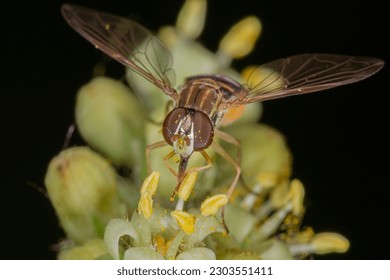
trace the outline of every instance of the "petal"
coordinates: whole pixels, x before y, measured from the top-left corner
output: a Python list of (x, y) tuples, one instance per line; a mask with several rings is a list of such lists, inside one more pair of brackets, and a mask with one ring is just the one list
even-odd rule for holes
[(106, 228), (104, 236), (104, 241), (110, 254), (114, 259), (119, 260), (119, 247), (118, 242), (122, 236), (126, 235), (131, 237), (137, 244), (139, 241), (139, 236), (137, 232), (131, 223), (126, 220), (122, 219), (114, 219), (109, 222)]

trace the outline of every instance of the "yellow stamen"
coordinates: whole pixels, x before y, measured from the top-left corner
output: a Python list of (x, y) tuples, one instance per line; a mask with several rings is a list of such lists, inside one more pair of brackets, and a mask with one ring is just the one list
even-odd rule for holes
[(164, 256), (167, 250), (167, 248), (166, 243), (164, 237), (160, 235), (155, 235), (153, 239), (153, 244), (155, 248), (155, 250), (159, 253)]
[(149, 193), (147, 192), (145, 192), (141, 197), (138, 206), (138, 212), (143, 215), (146, 219), (148, 219), (152, 216), (153, 210), (153, 201)]
[(255, 90), (257, 85), (262, 86), (266, 83), (268, 84), (267, 86), (267, 90), (271, 90), (275, 89), (282, 88), (286, 85), (283, 83), (283, 79), (279, 79), (279, 73), (275, 72), (273, 69), (269, 69), (262, 67), (261, 68), (254, 66), (249, 66), (244, 69), (241, 74), (243, 78), (249, 86)]
[(158, 34), (159, 36), (166, 45), (170, 48), (172, 48), (175, 44), (177, 41), (177, 34), (175, 30), (176, 29), (171, 26), (164, 26), (159, 29)]
[(233, 26), (223, 38), (220, 43), (219, 47), (222, 52), (229, 56), (233, 58), (240, 58), (245, 56), (252, 51), (257, 40), (261, 32), (262, 27), (259, 18), (252, 16), (250, 16), (245, 18)]
[(206, 198), (202, 203), (200, 208), (202, 215), (206, 216), (213, 215), (222, 207), (227, 204), (228, 200), (227, 196), (224, 194), (218, 194), (211, 197)]
[(192, 215), (184, 211), (180, 210), (176, 210), (172, 212), (171, 211), (171, 216), (175, 219), (181, 229), (187, 234), (191, 234), (194, 232), (195, 228), (195, 216)]
[(324, 254), (334, 252), (341, 253), (345, 253), (349, 248), (350, 244), (348, 240), (343, 236), (339, 234), (330, 232), (325, 232), (317, 234), (312, 238), (311, 245), (313, 248), (315, 253), (318, 254)]
[(298, 216), (302, 215), (305, 209), (303, 205), (304, 196), (305, 192), (303, 184), (297, 179), (295, 179), (291, 181), (290, 186), (290, 192), (292, 196), (292, 203), (293, 211), (294, 215)]
[(203, 29), (205, 21), (207, 5), (206, 0), (187, 0), (184, 4), (178, 16), (176, 24), (177, 29), (183, 34), (187, 37), (194, 39), (198, 37), (201, 33)]
[(310, 242), (310, 241), (313, 237), (315, 235), (314, 230), (310, 227), (306, 227), (306, 228), (297, 233), (295, 233), (294, 238), (294, 242), (299, 243), (297, 244), (302, 244)]
[(186, 175), (181, 184), (180, 188), (178, 192), (178, 195), (182, 200), (187, 201), (187, 200), (191, 193), (194, 187), (197, 177), (197, 172), (193, 172)]
[(152, 196), (155, 194), (157, 187), (159, 181), (160, 173), (156, 171), (155, 171), (151, 173), (144, 181), (140, 191), (141, 195), (141, 196), (147, 192), (148, 193)]

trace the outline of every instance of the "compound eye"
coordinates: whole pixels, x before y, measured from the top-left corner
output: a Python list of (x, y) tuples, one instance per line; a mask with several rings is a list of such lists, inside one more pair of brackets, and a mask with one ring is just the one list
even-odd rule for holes
[(168, 144), (172, 146), (173, 145), (172, 138), (181, 120), (186, 114), (186, 109), (182, 108), (175, 108), (165, 117), (162, 128), (162, 133), (165, 140)]
[(194, 117), (194, 150), (196, 151), (200, 151), (210, 146), (213, 140), (214, 133), (213, 126), (210, 119), (207, 115), (202, 112), (198, 111), (196, 111)]

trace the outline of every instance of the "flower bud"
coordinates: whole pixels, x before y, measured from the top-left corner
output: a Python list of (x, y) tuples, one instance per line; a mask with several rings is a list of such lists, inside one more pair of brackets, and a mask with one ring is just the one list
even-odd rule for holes
[(257, 175), (257, 179), (260, 185), (264, 188), (271, 188), (276, 186), (279, 182), (279, 177), (277, 173), (272, 172), (268, 171), (263, 171), (265, 172), (261, 172)]
[(49, 197), (55, 209), (60, 220), (60, 223), (68, 237), (77, 243), (83, 243), (92, 238), (103, 236), (104, 228), (107, 222), (112, 218), (120, 215), (123, 208), (118, 199), (116, 187), (116, 176), (115, 172), (105, 159), (88, 148), (84, 147), (77, 147), (68, 149), (63, 151), (50, 162), (45, 178), (45, 183)]
[(104, 77), (97, 77), (78, 90), (75, 112), (77, 126), (83, 138), (93, 147), (109, 157), (116, 164), (124, 164), (128, 166), (139, 165), (144, 162), (144, 145), (143, 140), (144, 118), (142, 108), (137, 99), (125, 85), (115, 80)]
[[(232, 135), (241, 142), (242, 152), (242, 162), (241, 160), (242, 175), (248, 186), (252, 186), (259, 184), (263, 187), (272, 187), (271, 185), (279, 184), (288, 178), (291, 173), (291, 154), (289, 150), (284, 137), (280, 132), (275, 129), (265, 125), (253, 123), (246, 123), (237, 125), (233, 124), (225, 129), (227, 132)], [(227, 145), (226, 150), (233, 155), (235, 151), (233, 145)]]
[(58, 259), (63, 260), (93, 260), (103, 256), (108, 255), (108, 251), (103, 240), (101, 239), (93, 239), (88, 241), (84, 244), (80, 246), (76, 246), (71, 248), (62, 250), (59, 252)]

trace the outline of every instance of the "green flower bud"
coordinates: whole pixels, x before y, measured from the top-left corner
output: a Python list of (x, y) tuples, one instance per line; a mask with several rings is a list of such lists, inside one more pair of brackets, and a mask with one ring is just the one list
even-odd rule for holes
[(88, 241), (83, 245), (70, 248), (64, 249), (59, 252), (58, 259), (63, 260), (91, 260), (101, 258), (108, 255), (108, 251), (102, 239), (93, 239)]
[(77, 126), (84, 139), (93, 147), (106, 155), (116, 164), (139, 168), (144, 165), (144, 123), (145, 119), (143, 110), (138, 100), (132, 93), (127, 86), (115, 80), (104, 77), (98, 77), (82, 87), (78, 92), (75, 113)]
[[(243, 177), (248, 186), (253, 186), (259, 183), (264, 187), (269, 187), (263, 184), (267, 181), (267, 184), (273, 182), (273, 186), (281, 182), (289, 177), (291, 173), (291, 166), (292, 158), (283, 135), (275, 129), (265, 125), (252, 123), (246, 123), (248, 124), (232, 125), (225, 130), (241, 142), (242, 152), (242, 160), (241, 165)], [(235, 147), (232, 150), (232, 145), (226, 145), (226, 147), (230, 152), (233, 156)], [(264, 181), (264, 177), (269, 178)], [(275, 178), (271, 180), (270, 178)]]
[(121, 215), (123, 208), (117, 196), (116, 181), (116, 176), (115, 172), (105, 159), (88, 148), (82, 147), (68, 149), (62, 152), (50, 162), (45, 178), (45, 183), (49, 197), (56, 211), (66, 235), (77, 244), (81, 244), (92, 238), (103, 237), (104, 228), (109, 220), (114, 217)]
[(232, 204), (227, 204), (226, 210), (225, 221), (231, 235), (236, 240), (238, 244), (241, 244), (248, 235), (253, 229), (257, 222), (256, 217), (244, 209)]

